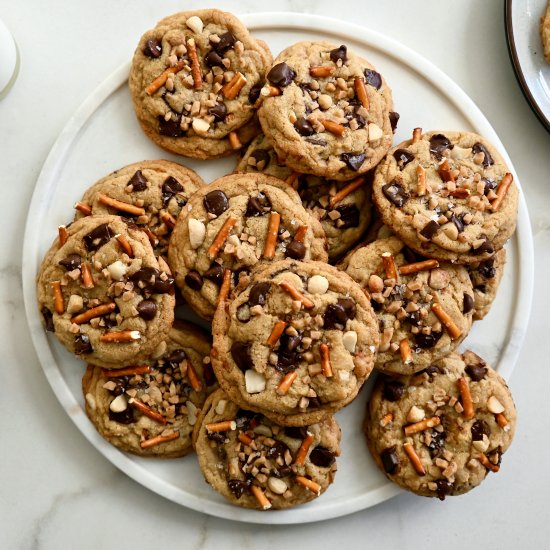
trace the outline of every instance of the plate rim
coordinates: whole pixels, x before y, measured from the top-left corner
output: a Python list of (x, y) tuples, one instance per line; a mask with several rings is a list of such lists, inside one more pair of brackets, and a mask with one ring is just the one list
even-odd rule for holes
[(512, 15), (513, 5), (513, 0), (506, 0), (504, 7), (505, 15), (504, 20), (508, 50), (509, 57), (513, 66), (515, 75), (521, 90), (531, 109), (537, 117), (545, 129), (550, 133), (550, 115), (546, 116), (533, 94), (523, 71), (517, 50), (514, 33), (514, 27)]
[[(105, 442), (89, 421), (81, 405), (77, 402), (54, 361), (46, 361), (40, 357), (37, 341), (47, 343), (47, 337), (42, 328), (36, 306), (36, 289), (34, 277), (24, 277), (22, 269), (23, 295), (27, 321), (33, 343), (43, 371), (58, 400), (84, 437), (117, 468), (146, 488), (180, 505), (221, 518), (259, 524), (287, 524), (315, 522), (343, 516), (376, 505), (403, 491), (389, 481), (365, 494), (344, 501), (337, 500), (322, 508), (310, 508), (306, 505), (295, 509), (274, 511), (268, 513), (241, 508), (227, 503), (213, 503), (186, 492), (184, 501), (175, 498), (174, 488), (163, 479), (156, 477), (139, 463)], [(490, 123), (468, 95), (438, 67), (415, 51), (394, 39), (367, 27), (331, 17), (291, 12), (263, 12), (237, 16), (253, 31), (284, 28), (295, 30), (300, 28), (340, 36), (344, 35), (372, 49), (380, 50), (404, 64), (410, 66), (454, 104), (460, 106), (459, 111), (472, 127), (485, 126), (484, 134), (503, 154), (521, 190), (521, 186), (507, 152)], [(51, 148), (39, 174), (28, 210), (23, 242), (22, 265), (34, 268), (40, 265), (36, 245), (29, 247), (29, 243), (39, 230), (34, 223), (31, 215), (43, 199), (55, 178), (56, 173), (69, 151), (75, 135), (83, 127), (99, 106), (126, 81), (130, 64), (129, 60), (110, 74), (87, 97), (68, 120)], [(517, 240), (520, 235), (525, 239), (517, 253), (522, 269), (519, 273), (522, 291), (515, 301), (516, 317), (529, 320), (534, 281), (534, 252), (529, 217), (523, 193), (520, 193)], [(524, 330), (515, 335), (515, 346), (508, 346), (495, 367), (504, 378), (508, 379), (517, 361), (525, 336)], [(454, 94), (452, 102), (449, 90)]]

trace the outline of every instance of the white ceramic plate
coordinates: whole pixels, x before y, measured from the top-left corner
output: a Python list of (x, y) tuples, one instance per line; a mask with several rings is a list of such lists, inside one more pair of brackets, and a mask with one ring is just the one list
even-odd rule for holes
[[(171, 461), (149, 461), (125, 454), (106, 443), (97, 433), (85, 415), (81, 386), (83, 364), (63, 349), (54, 337), (43, 330), (36, 304), (35, 277), (43, 256), (57, 233), (57, 226), (72, 219), (74, 202), (80, 199), (85, 189), (102, 176), (131, 162), (168, 156), (143, 135), (135, 118), (126, 84), (129, 65), (125, 65), (105, 80), (71, 118), (52, 149), (38, 179), (28, 215), (24, 244), (23, 281), (26, 312), (33, 341), (44, 371), (61, 404), (84, 435), (106, 458), (139, 483), (175, 502), (205, 513), (236, 520), (270, 524), (304, 523), (341, 516), (379, 503), (398, 493), (398, 489), (387, 481), (369, 456), (360, 430), (369, 384), (354, 403), (337, 415), (343, 430), (342, 454), (335, 482), (323, 496), (312, 503), (287, 511), (259, 512), (231, 506), (205, 483), (193, 456)], [(373, 62), (393, 88), (395, 104), (401, 115), (395, 143), (409, 137), (413, 128), (474, 130), (485, 136), (507, 156), (497, 135), (473, 102), (441, 71), (411, 50), (380, 34), (362, 27), (328, 18), (307, 15), (278, 13), (249, 15), (241, 17), (256, 36), (266, 40), (275, 54), (288, 45), (303, 39), (327, 39), (338, 44), (344, 43)], [(489, 316), (474, 327), (465, 344), (487, 359), (506, 377), (511, 374), (523, 341), (529, 313), (532, 290), (533, 252), (528, 214), (522, 197), (517, 232), (508, 245), (509, 260), (499, 295)], [(233, 170), (234, 158), (213, 162), (185, 161), (207, 181)]]
[(547, 0), (506, 0), (506, 30), (511, 57), (518, 80), (526, 97), (532, 108), (546, 128), (550, 131), (550, 64), (545, 61), (539, 30), (540, 19), (546, 10)]

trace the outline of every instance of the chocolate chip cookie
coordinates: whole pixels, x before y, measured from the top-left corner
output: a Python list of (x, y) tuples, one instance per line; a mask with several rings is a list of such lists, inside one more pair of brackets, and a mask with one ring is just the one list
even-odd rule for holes
[(77, 209), (75, 219), (79, 219), (85, 215), (112, 214), (123, 216), (139, 225), (146, 232), (157, 255), (166, 255), (170, 236), (180, 211), (192, 194), (204, 185), (203, 180), (192, 170), (184, 166), (165, 160), (143, 161), (126, 166), (102, 178), (87, 190), (80, 202), (75, 205)]
[(195, 445), (200, 467), (207, 482), (233, 504), (247, 508), (263, 510), (289, 508), (313, 500), (326, 490), (333, 481), (336, 473), (336, 457), (340, 455), (340, 429), (333, 415), (321, 422), (302, 427), (283, 427), (262, 415), (239, 408), (221, 389), (210, 396), (201, 414), (194, 433)]
[(70, 351), (89, 363), (107, 368), (120, 368), (146, 359), (167, 336), (174, 319), (174, 281), (166, 264), (161, 258), (157, 259), (147, 236), (141, 229), (117, 216), (100, 215), (85, 217), (59, 229), (59, 235), (46, 255), (39, 272), (37, 284), (37, 295), (46, 330), (53, 331), (61, 343)]
[(397, 378), (383, 377), (377, 382), (369, 402), (364, 427), (368, 445), (374, 460), (390, 480), (419, 495), (443, 499), (449, 495), (460, 495), (479, 485), (490, 472), (499, 472), (503, 453), (508, 449), (513, 438), (516, 420), (516, 410), (509, 390), (504, 380), (476, 354), (467, 350), (463, 355), (454, 353), (432, 365), (417, 375)]
[(391, 146), (393, 134), (392, 123), (396, 116), (389, 117), (393, 107), (391, 91), (384, 79), (369, 62), (352, 53), (345, 45), (338, 46), (327, 42), (300, 42), (284, 50), (275, 60), (267, 75), (267, 83), (261, 90), (262, 103), (258, 113), (262, 129), (273, 145), (282, 162), (299, 173), (309, 173), (341, 181), (349, 180), (365, 173), (378, 164)]
[(398, 237), (389, 237), (355, 249), (338, 266), (359, 283), (370, 298), (371, 304), (377, 316), (381, 334), (380, 344), (375, 366), (380, 371), (392, 374), (411, 374), (426, 368), (434, 361), (443, 357), (455, 349), (466, 336), (471, 328), (474, 309), (474, 292), (467, 270), (462, 266), (418, 257)]
[(236, 403), (243, 407), (260, 412), (281, 425), (305, 425), (320, 421), (351, 402), (372, 370), (379, 339), (377, 320), (367, 299), (359, 286), (351, 278), (334, 267), (320, 262), (301, 262), (286, 259), (257, 270), (246, 287), (237, 288), (228, 304), (217, 309), (213, 324), (214, 342), (212, 352), (212, 364), (220, 385)]
[(212, 319), (221, 295), (225, 296), (260, 261), (272, 262), (288, 257), (303, 260), (327, 260), (325, 236), (320, 223), (305, 211), (298, 195), (291, 187), (276, 178), (260, 174), (234, 174), (219, 178), (193, 195), (181, 212), (171, 237), (168, 258), (177, 283), (187, 301), (200, 316)]
[(108, 370), (88, 365), (82, 383), (86, 404), (86, 413), (100, 434), (110, 443), (123, 450), (137, 455), (167, 458), (181, 457), (193, 451), (192, 434), (199, 413), (210, 390), (217, 386), (210, 364), (210, 342), (206, 333), (195, 325), (177, 320), (168, 336), (148, 359), (140, 364), (122, 369)]
[(273, 147), (263, 134), (253, 140), (236, 169), (237, 172), (259, 172), (277, 177), (286, 181), (296, 189), (306, 210), (320, 221), (327, 238), (329, 259), (332, 263), (357, 243), (367, 228), (371, 219), (372, 207), (371, 195), (372, 191), (372, 173), (368, 173), (349, 182), (341, 182), (307, 174), (299, 174), (280, 163)]
[(550, 1), (548, 3), (545, 14), (541, 17), (540, 24), (540, 33), (542, 45), (543, 45), (544, 55), (547, 62), (550, 63)]
[(423, 134), (418, 127), (411, 138), (391, 150), (376, 170), (373, 188), (373, 198), (384, 222), (409, 246), (424, 256), (461, 263), (476, 263), (492, 257), (515, 231), (518, 205), (518, 189), (504, 161), (496, 149), (479, 135), (469, 132), (430, 132)]
[(145, 134), (158, 145), (169, 151), (189, 157), (204, 159), (224, 156), (238, 149), (258, 133), (254, 109), (266, 70), (273, 59), (265, 42), (257, 42), (234, 15), (214, 9), (178, 13), (160, 21), (155, 28), (146, 32), (141, 38), (133, 57), (129, 85), (137, 118)]

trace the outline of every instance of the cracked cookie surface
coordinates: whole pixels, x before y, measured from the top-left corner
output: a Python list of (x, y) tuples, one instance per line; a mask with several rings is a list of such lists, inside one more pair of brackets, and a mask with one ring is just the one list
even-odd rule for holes
[(346, 256), (339, 266), (358, 283), (368, 293), (379, 324), (381, 339), (375, 366), (380, 371), (393, 374), (411, 374), (426, 368), (434, 361), (453, 351), (467, 335), (471, 327), (474, 307), (474, 292), (467, 270), (461, 266), (418, 257), (395, 236), (377, 240), (370, 244), (356, 249)]
[(372, 208), (372, 174), (368, 173), (349, 182), (341, 182), (307, 174), (299, 174), (279, 162), (277, 155), (271, 144), (263, 134), (252, 141), (236, 169), (237, 172), (258, 172), (273, 176), (286, 181), (296, 189), (306, 210), (320, 221), (327, 238), (329, 261), (334, 262), (357, 243), (366, 230), (371, 220)]
[(212, 364), (220, 385), (234, 401), (243, 407), (258, 411), (282, 425), (303, 425), (318, 421), (348, 404), (355, 398), (373, 368), (379, 337), (377, 321), (370, 305), (361, 289), (350, 277), (328, 264), (285, 260), (257, 270), (248, 284), (237, 288), (228, 304), (218, 307), (213, 324), (214, 343), (212, 353)]
[(373, 187), (373, 198), (384, 222), (409, 246), (424, 256), (461, 263), (476, 263), (490, 258), (502, 247), (515, 230), (518, 204), (518, 189), (509, 170), (498, 151), (481, 136), (467, 132), (435, 131), (416, 135), (392, 149), (376, 169)]
[(340, 429), (333, 415), (319, 423), (297, 428), (282, 427), (260, 414), (241, 409), (221, 389), (210, 396), (201, 414), (194, 433), (195, 447), (201, 469), (208, 483), (233, 504), (244, 507), (263, 510), (290, 508), (312, 500), (324, 492), (333, 481), (336, 473), (336, 457), (340, 455)]
[(82, 384), (86, 405), (86, 413), (98, 431), (108, 442), (125, 451), (138, 455), (165, 458), (181, 457), (193, 451), (192, 434), (199, 413), (207, 397), (217, 385), (209, 362), (210, 341), (206, 333), (196, 325), (176, 320), (167, 339), (160, 344), (151, 357), (139, 365), (121, 369), (106, 371), (100, 367), (88, 366)]
[(120, 368), (144, 359), (165, 339), (172, 325), (174, 316), (174, 281), (165, 262), (156, 257), (146, 234), (136, 226), (128, 223), (118, 216), (102, 215), (86, 217), (76, 221), (66, 228), (62, 226), (63, 236), (57, 238), (45, 256), (37, 280), (37, 295), (46, 330), (52, 331), (67, 349), (89, 363), (109, 368)]
[(382, 377), (377, 381), (368, 405), (364, 428), (368, 446), (375, 461), (388, 478), (402, 487), (419, 495), (443, 499), (447, 496), (463, 494), (480, 484), (490, 471), (498, 472), (503, 454), (509, 447), (515, 431), (516, 411), (512, 397), (504, 380), (475, 353), (467, 351), (462, 354), (454, 353), (432, 365), (424, 371), (412, 376), (394, 378)]
[(272, 59), (269, 49), (263, 41), (256, 41), (241, 22), (234, 15), (214, 9), (178, 13), (165, 18), (141, 37), (133, 58), (129, 84), (137, 118), (147, 136), (160, 146), (174, 153), (201, 159), (213, 158), (229, 154), (254, 137), (257, 132), (254, 107), (266, 70)]
[[(203, 180), (192, 170), (176, 163), (164, 160), (143, 161), (126, 166), (102, 178), (88, 189), (81, 200), (81, 204), (91, 207), (91, 215), (110, 214), (121, 215), (148, 230), (148, 235), (157, 255), (166, 255), (170, 236), (180, 211), (192, 194), (204, 185)], [(85, 215), (78, 209), (74, 219), (80, 219)]]
[(391, 91), (384, 79), (370, 63), (349, 51), (345, 45), (338, 46), (327, 42), (299, 42), (282, 51), (267, 74), (267, 83), (261, 93), (263, 100), (258, 113), (262, 129), (274, 146), (279, 157), (287, 166), (300, 173), (304, 172), (339, 180), (349, 180), (370, 170), (381, 160), (391, 146), (393, 135), (392, 120), (390, 116), (393, 107)]
[(291, 187), (276, 178), (260, 174), (232, 174), (218, 179), (196, 193), (182, 210), (172, 234), (168, 257), (177, 284), (185, 298), (198, 314), (206, 318), (212, 318), (222, 293), (226, 294), (261, 261), (273, 262), (287, 257), (327, 261), (325, 234), (319, 222), (305, 211), (298, 195)]

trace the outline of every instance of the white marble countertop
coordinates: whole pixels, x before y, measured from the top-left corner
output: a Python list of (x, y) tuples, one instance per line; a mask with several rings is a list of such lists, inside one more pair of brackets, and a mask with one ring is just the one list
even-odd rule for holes
[[(547, 369), (546, 330), (550, 296), (544, 285), (550, 265), (550, 135), (533, 115), (517, 84), (506, 48), (502, 0), (443, 2), (439, 0), (381, 2), (377, 1), (271, 0), (264, 9), (323, 14), (371, 27), (408, 45), (443, 69), (478, 105), (498, 133), (514, 164), (527, 199), (534, 237), (536, 265), (534, 300), (525, 343), (510, 385), (520, 414), (516, 437), (499, 474), (468, 495), (441, 502), (402, 494), (378, 506), (338, 519), (301, 526), (260, 526), (221, 520), (186, 509), (152, 493), (120, 472), (87, 442), (58, 403), (42, 371), (31, 342), (24, 313), (21, 284), (23, 232), (33, 188), (49, 149), (73, 112), (101, 81), (131, 56), (139, 35), (162, 17), (182, 9), (185, 5), (174, 0), (155, 2), (141, 0), (70, 2), (52, 0), (0, 1), (0, 17), (14, 34), (21, 54), (21, 72), (13, 89), (0, 103), (0, 153), (3, 236), (0, 242), (0, 345), (4, 383), (0, 405), (1, 431), (0, 456), (0, 549), (27, 549), (153, 547), (214, 548), (359, 547), (419, 548), (428, 544), (452, 549), (472, 546), (490, 548), (545, 547), (550, 533), (547, 493), (550, 488), (550, 440), (544, 431), (550, 417), (550, 400), (546, 398)], [(264, 10), (260, 2), (219, 2), (216, 6), (238, 14)], [(199, 2), (191, 1), (184, 8), (204, 7)]]

